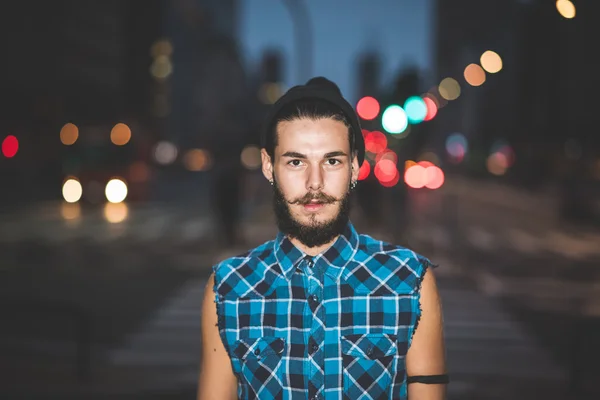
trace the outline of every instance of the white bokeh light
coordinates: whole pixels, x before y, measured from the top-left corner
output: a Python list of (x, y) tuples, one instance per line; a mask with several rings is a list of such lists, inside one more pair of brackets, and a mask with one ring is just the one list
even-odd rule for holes
[(106, 186), (105, 193), (107, 200), (112, 203), (119, 203), (125, 200), (127, 196), (128, 192), (127, 185), (122, 180), (118, 179), (113, 179), (108, 182)]
[(82, 185), (78, 180), (71, 178), (66, 181), (63, 185), (62, 191), (63, 197), (67, 203), (75, 203), (81, 199), (82, 195)]

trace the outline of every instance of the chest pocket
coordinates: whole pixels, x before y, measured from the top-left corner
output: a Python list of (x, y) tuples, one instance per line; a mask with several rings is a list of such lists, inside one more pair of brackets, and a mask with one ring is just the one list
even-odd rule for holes
[(235, 341), (233, 348), (232, 361), (234, 369), (237, 373), (244, 393), (243, 398), (276, 398), (282, 395), (282, 370), (281, 366), (283, 354), (285, 353), (285, 339), (274, 337), (263, 337), (261, 338), (245, 338)]
[(383, 398), (389, 398), (392, 383), (397, 372), (398, 362), (398, 348), (395, 335), (383, 334), (359, 334), (343, 336), (341, 340), (342, 349), (343, 377), (344, 399), (356, 399), (366, 394), (368, 398), (378, 399)]

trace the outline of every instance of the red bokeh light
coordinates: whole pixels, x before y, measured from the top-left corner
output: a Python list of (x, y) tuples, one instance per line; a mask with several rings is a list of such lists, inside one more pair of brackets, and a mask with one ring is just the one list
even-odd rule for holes
[(400, 179), (400, 174), (398, 170), (396, 170), (395, 176), (391, 180), (386, 182), (380, 181), (380, 184), (385, 187), (388, 188), (395, 186), (399, 181)]
[(3, 140), (2, 145), (2, 153), (5, 157), (10, 158), (14, 157), (17, 153), (19, 148), (19, 144), (18, 140), (15, 136), (11, 135), (9, 135)]
[(358, 180), (362, 180), (366, 179), (369, 175), (370, 174), (371, 166), (369, 162), (365, 160), (361, 166), (359, 170)]
[(445, 178), (443, 171), (438, 167), (428, 162), (419, 162), (419, 163), (408, 168), (405, 172), (404, 178), (407, 185), (412, 188), (416, 189), (426, 187), (430, 189), (437, 189), (443, 185)]
[(396, 164), (398, 163), (398, 157), (396, 153), (392, 150), (390, 149), (386, 149), (379, 153), (378, 153), (375, 159), (376, 163), (384, 159), (387, 159), (393, 161), (395, 165)]
[(444, 181), (444, 173), (438, 166), (433, 166), (426, 168), (426, 178), (427, 182), (426, 182), (425, 186), (430, 189), (437, 189), (443, 185)]
[(375, 98), (368, 96), (361, 98), (358, 102), (356, 107), (357, 113), (362, 119), (367, 120), (371, 120), (377, 117), (378, 113), (379, 115), (380, 107), (379, 102)]
[(423, 99), (425, 103), (427, 108), (427, 112), (424, 121), (429, 121), (433, 119), (436, 116), (438, 109), (437, 105), (433, 99), (428, 96), (424, 96)]
[(395, 177), (398, 171), (395, 163), (391, 160), (385, 159), (381, 159), (375, 166), (374, 173), (377, 178), (380, 182), (385, 183), (392, 181)]
[(373, 131), (367, 133), (365, 137), (365, 147), (367, 151), (373, 153), (377, 154), (383, 151), (387, 148), (387, 138), (383, 132), (377, 131)]
[(408, 186), (415, 189), (425, 187), (426, 179), (425, 168), (421, 165), (417, 164), (412, 166), (405, 171), (405, 181)]

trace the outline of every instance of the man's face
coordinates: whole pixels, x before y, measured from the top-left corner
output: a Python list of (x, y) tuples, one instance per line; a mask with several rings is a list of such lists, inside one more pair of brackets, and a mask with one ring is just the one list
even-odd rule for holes
[(324, 245), (342, 232), (348, 220), (349, 208), (349, 184), (358, 177), (358, 162), (356, 157), (351, 158), (347, 127), (341, 122), (329, 118), (313, 120), (303, 118), (280, 122), (277, 127), (278, 143), (272, 161), (263, 149), (263, 172), (267, 178), (274, 181), (274, 205), (279, 227), (282, 232), (296, 238), (309, 247)]

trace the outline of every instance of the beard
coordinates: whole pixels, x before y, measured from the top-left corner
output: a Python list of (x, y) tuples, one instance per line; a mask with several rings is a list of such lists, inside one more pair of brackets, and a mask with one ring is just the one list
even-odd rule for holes
[[(283, 233), (299, 241), (309, 248), (325, 245), (344, 232), (349, 221), (350, 209), (350, 191), (346, 192), (342, 197), (338, 199), (322, 192), (312, 193), (308, 193), (300, 198), (295, 199), (291, 201), (287, 200), (278, 185), (276, 180), (273, 178), (273, 203), (278, 229)], [(316, 215), (312, 215), (308, 224), (304, 224), (297, 220), (292, 214), (290, 205), (305, 205), (314, 200), (318, 201), (325, 205), (339, 203), (339, 209), (336, 215), (332, 219), (325, 221), (317, 221)]]

